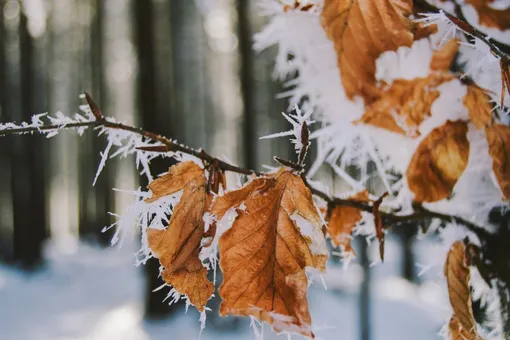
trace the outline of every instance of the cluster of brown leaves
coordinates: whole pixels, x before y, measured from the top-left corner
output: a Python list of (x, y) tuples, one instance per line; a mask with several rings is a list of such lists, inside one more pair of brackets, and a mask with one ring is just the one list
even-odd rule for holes
[(444, 268), (444, 274), (447, 280), (449, 297), (453, 312), (449, 325), (449, 331), (452, 339), (473, 340), (479, 340), (483, 339), (478, 334), (472, 308), (472, 302), (471, 293), (469, 285), (470, 275), (470, 269), (468, 266), (468, 258), (466, 254), (466, 248), (462, 241), (457, 241), (452, 246), (448, 253)]
[[(168, 173), (152, 182), (149, 186), (153, 194), (149, 202), (182, 190), (182, 197), (176, 206), (165, 230), (148, 229), (149, 246), (164, 268), (162, 275), (164, 280), (181, 294), (187, 295), (190, 301), (202, 312), (215, 287), (207, 278), (207, 270), (198, 258), (205, 238), (213, 236), (205, 234), (203, 216), (207, 211), (221, 219), (229, 209), (236, 209), (237, 215), (232, 226), (219, 239), (220, 265), (224, 278), (219, 290), (222, 301), (219, 313), (245, 316), (251, 315), (270, 324), (278, 331), (293, 330), (312, 337), (311, 322), (306, 296), (308, 284), (305, 267), (312, 267), (324, 271), (327, 258), (327, 251), (317, 253), (314, 247), (314, 239), (323, 238), (323, 224), (314, 202), (310, 191), (301, 178), (291, 170), (282, 168), (276, 173), (256, 178), (241, 188), (216, 197), (213, 201), (213, 195), (208, 191), (205, 171), (190, 161), (172, 166)], [(296, 214), (305, 219), (313, 226), (312, 237), (305, 235), (294, 220)]]
[[(360, 96), (365, 100), (366, 112), (355, 124), (367, 124), (412, 138), (421, 137), (420, 126), (431, 114), (431, 107), (440, 94), (437, 87), (456, 78), (450, 69), (459, 48), (457, 40), (451, 40), (434, 53), (430, 66), (430, 73), (426, 78), (398, 79), (389, 84), (377, 83), (375, 77), (375, 61), (383, 52), (395, 50), (402, 46), (411, 46), (415, 40), (425, 38), (434, 32), (434, 27), (424, 27), (414, 23), (410, 18), (413, 11), (413, 2), (409, 0), (325, 0), (322, 16), (322, 24), (336, 48), (342, 83), (349, 98)], [(486, 91), (474, 85), (468, 85), (464, 103), (469, 112), (469, 120), (448, 121), (424, 136), (411, 160), (406, 173), (409, 187), (414, 194), (416, 202), (433, 202), (449, 197), (455, 185), (467, 166), (470, 148), (467, 136), (469, 122), (475, 127), (486, 131), (494, 171), (505, 199), (510, 199), (510, 127), (493, 122), (492, 107), (489, 102), (490, 98)], [(508, 10), (498, 11), (491, 8), (489, 0), (468, 0), (478, 11), (482, 22), (491, 27), (506, 28), (505, 21)]]
[[(272, 325), (278, 331), (292, 330), (313, 338), (307, 299), (308, 280), (305, 271), (306, 266), (324, 271), (328, 253), (323, 246), (325, 227), (313, 200), (312, 194), (300, 176), (290, 169), (282, 168), (275, 173), (257, 177), (239, 189), (215, 196), (221, 183), (226, 188), (222, 172), (212, 167), (206, 171), (189, 160), (172, 166), (167, 173), (150, 184), (152, 195), (148, 202), (182, 191), (182, 196), (164, 230), (149, 229), (147, 234), (149, 247), (162, 264), (162, 278), (181, 294), (185, 294), (198, 310), (203, 311), (215, 288), (207, 277), (207, 269), (199, 258), (200, 251), (215, 237), (215, 224), (205, 231), (204, 214), (209, 213), (221, 220), (232, 208), (237, 214), (232, 226), (219, 237), (219, 256), (223, 279), (219, 291), (221, 299), (220, 315), (253, 316)], [(409, 80), (399, 79), (390, 84), (378, 83), (375, 78), (376, 59), (384, 52), (412, 45), (415, 40), (426, 38), (435, 31), (435, 27), (426, 27), (412, 22), (413, 4), (412, 0), (325, 0), (322, 16), (323, 26), (333, 41), (338, 55), (338, 65), (346, 93), (351, 99), (360, 95), (366, 102), (366, 112), (356, 124), (369, 124), (412, 138), (421, 137), (420, 126), (431, 113), (431, 107), (440, 94), (437, 87), (456, 78), (449, 70), (458, 50), (458, 42), (452, 39), (433, 55), (428, 77)], [(505, 198), (510, 199), (510, 127), (493, 122), (488, 93), (475, 85), (469, 85), (463, 103), (469, 110), (469, 121), (448, 121), (424, 136), (411, 160), (406, 175), (417, 202), (431, 202), (447, 198), (467, 166), (470, 147), (467, 135), (469, 124), (486, 132), (493, 167)], [(454, 312), (449, 325), (453, 339), (479, 339), (472, 311), (469, 284), (469, 269), (467, 265), (464, 245), (457, 241), (449, 252), (445, 267), (450, 299)], [(348, 253), (354, 253), (350, 241), (353, 229), (362, 218), (361, 210), (353, 206), (337, 206), (328, 211), (329, 233), (333, 243)], [(506, 27), (506, 12), (490, 8), (490, 0), (467, 0), (479, 13), (481, 22), (490, 27)], [(372, 204), (381, 257), (384, 258), (384, 237), (380, 205), (385, 195)], [(369, 203), (368, 191), (363, 191), (349, 198), (353, 202)], [(311, 10), (310, 6), (296, 1), (285, 9)], [(296, 221), (297, 216), (307, 221), (313, 230), (301, 230)]]

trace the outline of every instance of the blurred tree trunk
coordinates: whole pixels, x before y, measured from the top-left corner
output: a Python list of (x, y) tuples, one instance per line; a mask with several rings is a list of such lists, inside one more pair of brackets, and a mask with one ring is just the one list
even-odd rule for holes
[(419, 225), (415, 224), (404, 224), (401, 226), (400, 235), (402, 244), (403, 252), (403, 257), (402, 276), (406, 279), (412, 282), (416, 281), (415, 264), (415, 259), (413, 250), (414, 240)]
[[(42, 245), (47, 235), (46, 230), (45, 197), (45, 177), (43, 136), (31, 135), (23, 138), (9, 137), (4, 140), (10, 153), (10, 170), (13, 223), (13, 259), (27, 269), (35, 268), (42, 261)], [(5, 56), (4, 92), (9, 95), (4, 95), (2, 104), (3, 112), (2, 118), (8, 121), (28, 121), (44, 101), (44, 92), (36, 87), (40, 84), (42, 69), (35, 67), (35, 43), (28, 29), (28, 20), (22, 10), (21, 3), (12, 1), (5, 5), (3, 11), (6, 27), (3, 41), (8, 52)]]
[(360, 340), (371, 340), (371, 317), (370, 313), (371, 309), (371, 290), (370, 285), (371, 279), (370, 264), (370, 260), (368, 256), (369, 248), (365, 240), (363, 238), (360, 242), (360, 261), (363, 268), (363, 278), (360, 289), (359, 314)]
[[(154, 23), (158, 14), (154, 9), (154, 1), (144, 0), (134, 0), (134, 6), (136, 45), (139, 71), (137, 91), (139, 120), (145, 129), (166, 135), (172, 136), (172, 132), (167, 120), (169, 112), (163, 112), (161, 103), (163, 98), (167, 98), (171, 95), (167, 92), (165, 97), (158, 97), (159, 89), (158, 76), (156, 68), (156, 52)], [(175, 306), (170, 307), (163, 301), (167, 294), (167, 290), (152, 291), (164, 283), (159, 275), (159, 263), (157, 259), (151, 259), (144, 268), (146, 279), (146, 294), (145, 315), (149, 318), (159, 318), (169, 314), (175, 310)], [(151, 162), (151, 170), (153, 174), (159, 174), (168, 169), (169, 164), (168, 160), (159, 158)], [(142, 186), (147, 186), (147, 181), (142, 177)]]
[(241, 87), (244, 111), (243, 141), (244, 149), (244, 164), (247, 168), (254, 169), (258, 166), (257, 162), (256, 145), (256, 121), (255, 116), (256, 112), (254, 90), (254, 52), (252, 48), (252, 44), (253, 28), (251, 22), (251, 15), (250, 6), (247, 1), (237, 0), (238, 26), (238, 33), (240, 60), (240, 72)]
[(285, 99), (276, 99), (277, 94), (283, 90), (282, 85), (272, 79), (276, 51), (276, 47), (269, 48), (258, 54), (253, 50), (253, 34), (261, 30), (266, 20), (258, 14), (257, 9), (253, 2), (241, 0), (237, 0), (239, 52), (240, 54), (240, 75), (242, 95), (244, 107), (243, 122), (244, 163), (249, 168), (260, 170), (264, 164), (274, 164), (273, 157), (278, 156), (285, 159), (295, 160), (294, 150), (288, 138), (281, 138), (269, 140), (258, 140), (262, 136), (287, 130), (291, 127), (286, 120), (281, 116), (281, 112), (288, 112)]
[[(12, 236), (13, 238), (12, 203), (10, 176), (11, 172), (10, 167), (10, 153), (9, 149), (10, 139), (4, 137), (0, 139), (0, 179), (0, 212), (0, 259), (9, 260), (13, 260), (13, 251)], [(7, 0), (0, 0), (0, 117), (1, 121), (8, 121), (7, 104), (8, 81), (6, 76), (8, 67), (6, 58), (7, 38), (6, 28), (4, 24), (4, 6)]]
[[(100, 153), (104, 150), (105, 142), (103, 138), (99, 138), (93, 133), (88, 133), (81, 137), (79, 168), (80, 183), (79, 191), (80, 197), (79, 232), (80, 238), (89, 240), (104, 245), (108, 245), (112, 236), (113, 228), (103, 234), (102, 229), (113, 222), (109, 212), (113, 211), (114, 204), (112, 190), (113, 183), (114, 165), (110, 164), (104, 168), (95, 185), (92, 186), (100, 159)], [(92, 0), (90, 3), (92, 14), (84, 39), (87, 43), (84, 49), (83, 67), (80, 69), (85, 70), (81, 77), (86, 88), (101, 108), (105, 108), (108, 100), (105, 88), (105, 74), (103, 45), (104, 47), (104, 0)]]

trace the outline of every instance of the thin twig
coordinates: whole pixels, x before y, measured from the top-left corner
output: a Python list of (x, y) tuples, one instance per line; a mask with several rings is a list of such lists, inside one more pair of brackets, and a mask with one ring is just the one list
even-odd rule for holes
[[(393, 213), (389, 213), (381, 211), (379, 212), (382, 217), (384, 227), (389, 228), (395, 224), (404, 223), (406, 222), (430, 220), (435, 218), (443, 221), (452, 222), (465, 226), (469, 230), (473, 232), (481, 238), (487, 238), (490, 234), (482, 227), (461, 217), (441, 213), (428, 210), (420, 205), (414, 205), (415, 213), (404, 215), (398, 215)], [(334, 198), (310, 185), (304, 176), (301, 176), (313, 194), (323, 199), (331, 206), (338, 206), (353, 207), (365, 212), (372, 213), (373, 211), (373, 204), (349, 199)]]
[(471, 25), (463, 18), (458, 18), (435, 6), (429, 3), (425, 0), (413, 0), (416, 7), (425, 12), (438, 13), (436, 14), (442, 13), (455, 25), (460, 29), (466, 33), (480, 40), (488, 46), (494, 55), (496, 55), (507, 63), (510, 62), (509, 56), (510, 52), (510, 46), (500, 42), (494, 41), (487, 37), (488, 36)]
[(131, 126), (120, 123), (114, 123), (103, 118), (98, 120), (93, 121), (65, 124), (56, 124), (37, 127), (28, 127), (13, 129), (0, 130), (0, 136), (3, 136), (17, 134), (24, 134), (38, 132), (42, 132), (50, 130), (56, 130), (77, 128), (84, 127), (99, 127), (101, 126), (107, 128), (128, 131), (143, 136), (166, 146), (168, 151), (179, 152), (194, 156), (210, 164), (215, 163), (221, 170), (234, 172), (249, 175), (257, 172), (239, 167), (228, 163), (211, 156), (202, 149), (197, 150), (181, 144), (176, 143), (169, 139), (161, 135)]
[[(0, 130), (0, 137), (8, 135), (41, 132), (52, 130), (68, 129), (86, 127), (101, 127), (126, 131), (140, 135), (166, 146), (165, 151), (179, 152), (194, 156), (222, 171), (228, 171), (240, 174), (261, 176), (263, 173), (233, 165), (212, 156), (202, 149), (196, 149), (177, 143), (166, 137), (155, 133), (131, 126), (120, 123), (115, 123), (109, 121), (101, 115), (94, 115), (101, 118), (93, 121), (65, 124), (55, 124), (37, 127), (25, 127), (10, 129)], [(457, 216), (444, 214), (428, 210), (419, 205), (415, 205), (414, 214), (400, 215), (381, 211), (379, 212), (383, 220), (385, 229), (392, 225), (405, 222), (430, 220), (436, 218), (443, 221), (454, 222), (464, 226), (469, 230), (475, 233), (481, 238), (488, 238), (490, 235), (485, 229), (463, 218)], [(323, 199), (331, 206), (340, 206), (353, 207), (366, 212), (373, 213), (373, 203), (366, 203), (348, 199), (343, 199), (329, 196), (328, 194), (313, 187), (308, 181), (305, 174), (301, 174), (301, 178), (313, 194)], [(298, 164), (278, 158), (278, 161), (284, 165), (299, 168)], [(155, 146), (157, 149), (151, 149), (146, 151), (162, 151)]]

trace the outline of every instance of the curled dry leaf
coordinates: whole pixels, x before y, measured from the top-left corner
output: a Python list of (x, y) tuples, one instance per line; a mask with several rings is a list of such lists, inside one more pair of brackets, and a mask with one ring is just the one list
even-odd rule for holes
[(510, 95), (510, 59), (508, 58), (501, 58), (500, 63), (501, 74), (502, 82), (501, 97), (500, 102), (500, 106), (503, 107), (504, 105), (505, 91), (509, 93)]
[(478, 14), (478, 18), (479, 24), (487, 27), (494, 28), (501, 30), (505, 30), (510, 29), (510, 7), (501, 10), (492, 8), (490, 4), (494, 2), (494, 0), (466, 0), (466, 3), (474, 7)]
[[(413, 10), (413, 2), (409, 0), (392, 1), (388, 0), (325, 0), (322, 15), (322, 24), (330, 38), (333, 42), (336, 50), (341, 78), (347, 96), (351, 99), (358, 95), (362, 96), (369, 103), (380, 95), (375, 80), (376, 60), (383, 52), (395, 50), (402, 46), (411, 46), (414, 40), (415, 25), (409, 18)], [(425, 30), (421, 30), (421, 36)]]
[(492, 123), (492, 107), (490, 103), (490, 97), (485, 90), (475, 85), (468, 85), (466, 94), (463, 99), (464, 104), (467, 108), (469, 112), (469, 118), (476, 128), (481, 129), (485, 128)]
[(381, 214), (379, 210), (381, 204), (382, 204), (383, 200), (387, 195), (388, 197), (388, 193), (386, 191), (379, 199), (373, 203), (372, 209), (372, 213), (374, 217), (374, 222), (376, 230), (376, 235), (379, 242), (379, 246), (380, 254), (381, 261), (384, 261), (384, 233)]
[(465, 247), (462, 241), (456, 241), (452, 246), (448, 253), (444, 268), (444, 273), (447, 279), (449, 298), (454, 314), (450, 323), (450, 333), (453, 329), (457, 332), (452, 334), (461, 334), (461, 339), (481, 339), (477, 334), (475, 321), (472, 308), (471, 294), (469, 285), (470, 275), (470, 271), (467, 265), (467, 259), (465, 253)]
[(383, 90), (379, 99), (372, 103), (362, 117), (353, 123), (357, 124), (361, 123), (373, 125), (397, 133), (407, 135), (411, 137), (417, 137), (420, 135), (419, 126), (430, 114), (431, 106), (441, 93), (436, 88), (444, 83), (453, 79), (452, 74), (442, 73), (433, 73), (425, 78), (417, 78), (412, 80), (400, 79), (395, 80), (389, 87)]
[[(419, 23), (415, 23), (414, 31), (413, 32), (414, 36), (414, 40), (419, 40), (425, 38), (426, 38), (431, 35), (437, 33), (438, 29), (437, 25), (435, 24), (426, 24), (422, 22), (417, 22)], [(417, 14), (416, 12), (415, 15)]]
[(206, 304), (214, 290), (214, 286), (207, 278), (207, 270), (199, 259), (200, 246), (204, 233), (203, 215), (211, 203), (211, 195), (206, 194), (206, 180), (203, 170), (192, 161), (179, 163), (171, 167), (168, 173), (152, 182), (149, 186), (153, 194), (147, 201), (152, 202), (164, 196), (171, 195), (183, 190), (182, 196), (179, 202), (174, 208), (167, 229), (163, 230), (149, 229), (147, 233), (149, 246), (164, 268), (162, 275), (164, 280), (180, 293), (187, 295), (190, 301), (199, 311), (203, 311)]
[[(222, 235), (219, 242), (219, 257), (224, 279), (219, 291), (223, 301), (220, 308), (220, 314), (251, 315), (270, 324), (278, 331), (295, 331), (307, 336), (314, 336), (310, 328), (311, 322), (306, 295), (308, 283), (304, 268), (308, 266), (324, 270), (327, 254), (321, 220), (316, 208), (310, 191), (299, 176), (286, 169), (281, 169), (275, 174), (257, 178), (238, 190), (229, 192), (215, 200), (211, 210), (220, 220), (228, 209), (238, 207), (238, 214), (231, 228)], [(310, 236), (304, 236), (295, 221), (297, 215), (307, 221), (311, 230), (307, 230)]]
[(434, 202), (448, 197), (452, 191), (457, 181), (460, 177), (467, 166), (470, 146), (466, 136), (468, 129), (467, 123), (463, 121), (448, 121), (443, 125), (436, 128), (422, 140), (414, 154), (407, 169), (406, 174), (409, 187), (415, 196), (415, 201), (420, 202)]
[(459, 323), (456, 317), (452, 316), (449, 323), (449, 334), (451, 338), (451, 340), (482, 340), (482, 338), (477, 335), (467, 331), (462, 328)]
[(493, 164), (493, 169), (504, 197), (506, 200), (510, 200), (510, 127), (502, 124), (494, 124), (486, 129), (487, 138), (489, 146), (489, 153), (492, 158)]
[[(351, 234), (356, 224), (362, 219), (361, 210), (356, 208), (336, 205), (332, 210), (328, 225), (328, 231), (334, 245), (342, 247), (345, 253), (356, 255), (351, 245)], [(348, 198), (348, 199), (360, 202), (368, 202), (369, 194), (366, 189)]]
[(446, 71), (450, 70), (450, 68), (457, 54), (459, 47), (459, 43), (457, 39), (451, 39), (445, 44), (440, 48), (434, 51), (430, 65), (430, 69), (434, 71)]

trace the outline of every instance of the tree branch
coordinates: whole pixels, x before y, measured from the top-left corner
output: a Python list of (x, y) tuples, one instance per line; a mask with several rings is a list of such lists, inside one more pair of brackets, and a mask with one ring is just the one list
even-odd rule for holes
[(498, 56), (502, 60), (507, 64), (510, 63), (509, 55), (510, 53), (510, 46), (497, 41), (491, 41), (487, 36), (487, 35), (477, 29), (468, 23), (463, 16), (458, 18), (433, 5), (429, 3), (425, 0), (414, 0), (414, 5), (421, 10), (425, 12), (440, 14), (438, 13), (444, 13), (451, 22), (456, 25), (459, 29), (472, 36), (480, 40), (488, 46), (494, 55)]
[[(383, 219), (384, 228), (389, 228), (395, 224), (416, 221), (430, 220), (436, 218), (444, 221), (457, 223), (464, 226), (469, 230), (473, 232), (482, 239), (486, 239), (490, 236), (489, 232), (480, 226), (461, 217), (436, 212), (429, 210), (418, 204), (413, 205), (415, 211), (413, 214), (401, 215), (379, 211), (379, 212)], [(331, 197), (327, 194), (315, 188), (309, 184), (306, 178), (302, 176), (305, 183), (312, 193), (326, 201), (329, 205), (351, 207), (356, 208), (365, 212), (372, 213), (373, 206), (372, 203), (366, 203), (354, 200)]]
[[(162, 144), (163, 149), (156, 146), (152, 146), (147, 148), (141, 147), (141, 150), (160, 152), (179, 152), (197, 157), (206, 163), (220, 170), (233, 172), (246, 175), (255, 175), (260, 176), (264, 174), (250, 169), (243, 168), (226, 162), (212, 156), (202, 149), (196, 149), (177, 143), (166, 137), (155, 133), (131, 126), (120, 123), (109, 122), (101, 113), (97, 106), (87, 94), (86, 99), (89, 105), (93, 110), (96, 120), (76, 123), (47, 125), (38, 127), (25, 127), (0, 130), (0, 137), (15, 134), (23, 134), (53, 130), (69, 129), (85, 127), (102, 127), (106, 128), (126, 131), (140, 135)], [(418, 204), (414, 206), (414, 214), (402, 215), (380, 211), (386, 229), (395, 224), (413, 221), (422, 221), (436, 218), (443, 221), (454, 222), (462, 225), (479, 236), (481, 238), (486, 239), (491, 236), (485, 229), (461, 217), (431, 211)], [(343, 199), (329, 196), (328, 194), (312, 187), (303, 173), (301, 177), (306, 185), (314, 195), (323, 199), (331, 206), (343, 206), (356, 208), (366, 212), (373, 213), (373, 203), (366, 203), (348, 199)], [(299, 165), (289, 161), (277, 159), (283, 165), (292, 167), (299, 167)]]

